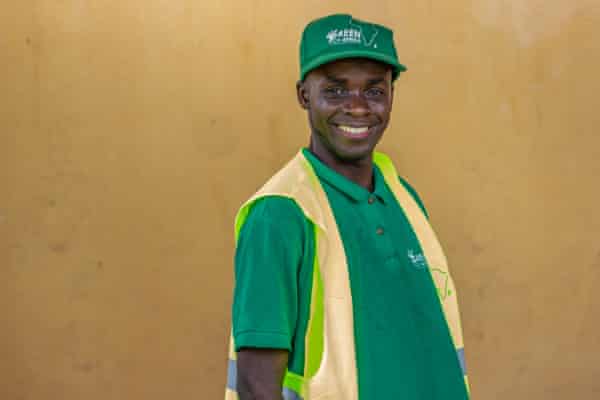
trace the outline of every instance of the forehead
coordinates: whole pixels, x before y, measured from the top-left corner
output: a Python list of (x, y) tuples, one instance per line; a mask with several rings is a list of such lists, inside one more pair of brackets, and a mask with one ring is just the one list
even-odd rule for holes
[(334, 61), (323, 65), (310, 72), (308, 76), (312, 75), (316, 77), (326, 78), (327, 77), (346, 80), (355, 79), (372, 79), (377, 78), (386, 80), (387, 77), (391, 82), (392, 67), (384, 63), (370, 59), (362, 58), (349, 58)]

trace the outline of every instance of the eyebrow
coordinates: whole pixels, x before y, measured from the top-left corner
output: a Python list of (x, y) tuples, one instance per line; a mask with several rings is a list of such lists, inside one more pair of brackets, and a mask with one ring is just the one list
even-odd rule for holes
[(368, 81), (368, 85), (375, 85), (381, 83), (385, 81), (383, 78), (373, 78), (375, 79), (371, 79)]
[(325, 77), (329, 82), (339, 84), (344, 84), (348, 81), (345, 79), (338, 78), (328, 75), (325, 76)]

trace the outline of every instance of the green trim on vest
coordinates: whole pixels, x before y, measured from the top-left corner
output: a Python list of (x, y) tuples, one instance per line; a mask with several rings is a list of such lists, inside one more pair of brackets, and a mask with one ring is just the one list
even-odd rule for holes
[(303, 397), (305, 395), (304, 391), (306, 379), (302, 376), (286, 370), (286, 372), (283, 383), (283, 387), (291, 390), (299, 395)]
[[(309, 320), (309, 324), (307, 330), (305, 364), (305, 369), (304, 373), (308, 380), (315, 376), (321, 364), (324, 346), (324, 300), (323, 298), (324, 294), (322, 278), (320, 270), (318, 256), (315, 251), (313, 267), (313, 288), (311, 296), (311, 310)], [(319, 229), (314, 224), (315, 246), (319, 239)]]

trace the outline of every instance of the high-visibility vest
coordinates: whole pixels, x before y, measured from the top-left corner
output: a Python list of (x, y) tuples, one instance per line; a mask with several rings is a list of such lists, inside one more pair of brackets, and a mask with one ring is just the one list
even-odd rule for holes
[[(358, 400), (358, 384), (354, 334), (353, 309), (349, 274), (342, 240), (326, 194), (310, 163), (300, 151), (293, 159), (276, 174), (240, 208), (235, 221), (235, 232), (236, 242), (253, 203), (266, 196), (281, 196), (293, 199), (315, 228), (315, 251), (310, 313), (305, 342), (305, 354), (304, 377), (287, 370), (283, 384), (284, 400)], [(455, 346), (467, 387), (468, 383), (464, 365), (463, 338), (455, 286), (448, 270), (446, 258), (435, 234), (426, 217), (412, 196), (399, 181), (397, 171), (389, 158), (385, 154), (374, 152), (374, 162), (381, 171), (385, 180), (408, 219), (420, 244), (439, 296), (445, 318)], [(228, 381), (225, 400), (237, 400), (236, 383), (236, 356), (233, 335), (230, 340)]]

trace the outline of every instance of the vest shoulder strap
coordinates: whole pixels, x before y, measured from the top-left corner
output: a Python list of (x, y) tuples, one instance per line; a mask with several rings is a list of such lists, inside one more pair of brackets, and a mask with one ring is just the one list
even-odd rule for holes
[[(254, 195), (243, 204), (238, 213), (235, 220), (235, 228), (236, 240), (248, 214), (252, 205), (261, 198), (268, 196), (280, 196), (290, 198), (296, 202), (303, 212), (305, 216), (321, 229), (325, 231), (325, 224), (323, 212), (318, 198), (313, 188), (315, 184), (320, 185), (317, 177), (312, 170), (309, 161), (304, 157), (301, 151), (291, 160), (259, 189)], [(298, 203), (297, 199), (303, 199)]]

